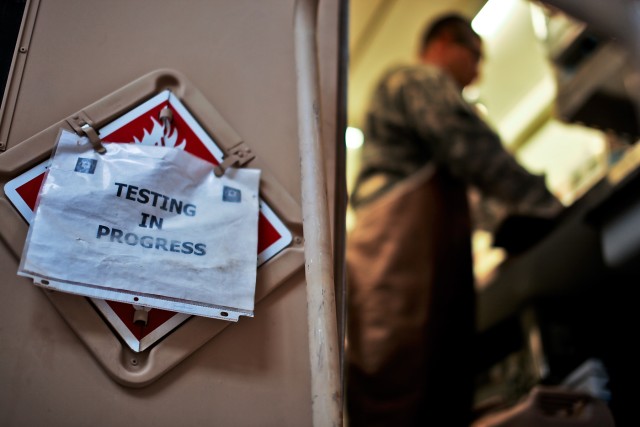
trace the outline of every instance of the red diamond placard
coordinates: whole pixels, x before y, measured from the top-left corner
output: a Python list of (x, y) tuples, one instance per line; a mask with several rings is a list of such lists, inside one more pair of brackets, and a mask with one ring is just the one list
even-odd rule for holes
[[(167, 90), (158, 94), (99, 130), (99, 135), (104, 142), (127, 143), (168, 146), (184, 150), (214, 164), (222, 162), (223, 152), (205, 131), (175, 95)], [(93, 299), (94, 304), (133, 351), (143, 351), (191, 316), (158, 309), (149, 310), (146, 326), (133, 323), (133, 315), (136, 308), (131, 304)], [(261, 200), (260, 204), (258, 228), (258, 266), (262, 265), (290, 244), (292, 240), (292, 234), (267, 203)], [(8, 198), (25, 219), (30, 222), (33, 216), (38, 194), (48, 167), (48, 162), (44, 162), (6, 183), (4, 190)], [(170, 126), (165, 126), (159, 114), (166, 106), (171, 110), (172, 118)]]

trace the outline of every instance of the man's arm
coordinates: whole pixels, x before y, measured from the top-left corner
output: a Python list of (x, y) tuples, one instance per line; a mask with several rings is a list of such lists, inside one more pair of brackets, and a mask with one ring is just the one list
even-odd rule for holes
[(478, 188), (483, 194), (495, 197), (512, 206), (515, 211), (543, 216), (555, 216), (563, 206), (548, 190), (543, 177), (530, 173), (518, 163), (512, 155), (505, 150), (498, 135), (482, 120), (464, 100), (452, 80), (444, 74), (418, 73), (411, 74), (402, 89), (402, 97), (407, 115), (420, 136), (429, 146), (434, 160), (438, 165), (447, 169), (456, 177)]

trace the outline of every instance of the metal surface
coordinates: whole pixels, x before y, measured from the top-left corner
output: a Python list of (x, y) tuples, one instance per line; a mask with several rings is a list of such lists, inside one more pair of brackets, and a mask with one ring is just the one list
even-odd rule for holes
[(318, 0), (297, 0), (294, 13), (295, 53), (297, 77), (300, 165), (301, 164), (303, 228), (307, 244), (305, 248), (305, 268), (307, 284), (307, 301), (313, 422), (314, 426), (342, 426), (342, 405), (339, 363), (339, 345), (336, 318), (335, 292), (328, 203), (327, 196), (324, 158), (322, 149), (321, 120), (319, 89), (319, 77), (316, 38)]

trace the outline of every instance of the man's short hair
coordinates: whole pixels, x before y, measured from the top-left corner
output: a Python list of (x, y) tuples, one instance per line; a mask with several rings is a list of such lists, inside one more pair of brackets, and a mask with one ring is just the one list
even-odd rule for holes
[(461, 15), (456, 13), (451, 13), (439, 17), (432, 21), (423, 32), (420, 42), (420, 52), (422, 53), (430, 43), (446, 34), (450, 35), (456, 42), (467, 44), (480, 38), (478, 34), (471, 27), (470, 21)]

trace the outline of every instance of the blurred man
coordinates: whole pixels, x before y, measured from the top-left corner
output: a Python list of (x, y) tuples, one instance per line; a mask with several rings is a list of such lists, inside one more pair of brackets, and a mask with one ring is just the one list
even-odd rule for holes
[(367, 116), (362, 166), (352, 197), (352, 204), (356, 212), (356, 225), (347, 242), (347, 259), (349, 288), (347, 401), (350, 427), (369, 426), (466, 426), (471, 420), (474, 375), (475, 297), (473, 283), (470, 216), (466, 190), (471, 186), (508, 204), (514, 212), (545, 217), (555, 216), (563, 207), (547, 189), (543, 177), (532, 175), (519, 165), (503, 148), (499, 138), (461, 97), (461, 90), (476, 78), (482, 54), (482, 42), (465, 18), (457, 15), (447, 15), (433, 22), (422, 35), (419, 65), (394, 68), (383, 77), (374, 94)]

